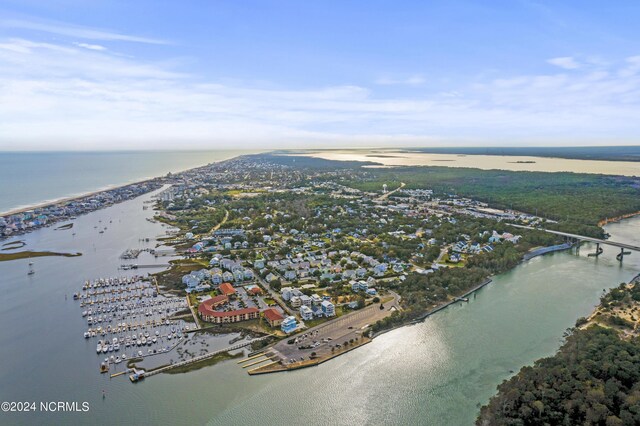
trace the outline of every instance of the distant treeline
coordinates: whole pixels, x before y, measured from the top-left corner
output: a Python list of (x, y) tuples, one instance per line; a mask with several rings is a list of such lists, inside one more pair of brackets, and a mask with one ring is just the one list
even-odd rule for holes
[(485, 155), (524, 156), (545, 157), (551, 157), (569, 159), (620, 161), (640, 161), (640, 146), (600, 146), (596, 147), (446, 147), (406, 149), (405, 152), (416, 152), (446, 154)]

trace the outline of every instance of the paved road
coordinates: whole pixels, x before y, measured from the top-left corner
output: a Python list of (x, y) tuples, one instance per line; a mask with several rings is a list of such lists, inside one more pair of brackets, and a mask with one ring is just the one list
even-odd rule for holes
[[(285, 339), (276, 344), (269, 350), (273, 355), (282, 361), (284, 365), (309, 359), (311, 353), (315, 352), (318, 357), (330, 354), (332, 346), (360, 337), (363, 328), (391, 314), (394, 310), (399, 309), (399, 296), (394, 293), (394, 299), (384, 304), (384, 309), (380, 309), (380, 304), (373, 304), (361, 310), (348, 314)], [(299, 346), (313, 345), (318, 342), (318, 346), (308, 349), (299, 349)], [(298, 343), (290, 344), (286, 343), (292, 339), (298, 339)]]
[(288, 306), (282, 299), (279, 293), (272, 289), (268, 283), (254, 270), (254, 275), (261, 284), (267, 291), (269, 293), (270, 297), (274, 299), (289, 315), (296, 316), (297, 312)]
[(382, 195), (375, 200), (376, 201), (381, 201), (387, 198), (391, 195), (403, 188), (406, 184), (403, 182), (401, 182), (399, 187)]

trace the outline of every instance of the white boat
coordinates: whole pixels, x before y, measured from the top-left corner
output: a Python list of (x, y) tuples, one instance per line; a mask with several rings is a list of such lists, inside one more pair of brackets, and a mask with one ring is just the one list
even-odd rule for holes
[(107, 345), (103, 345), (102, 347), (102, 351), (103, 353), (107, 353), (108, 351), (108, 347)]
[(142, 351), (138, 351), (138, 356), (142, 357), (143, 355)]
[(102, 345), (99, 343), (98, 342), (96, 349), (96, 350), (98, 354), (102, 352)]
[(155, 343), (157, 342), (157, 338), (155, 337), (152, 338), (152, 343), (156, 344)]
[(113, 352), (114, 347), (112, 346), (114, 345), (108, 345), (108, 352)]
[(126, 360), (127, 358), (126, 354), (123, 353), (122, 358), (122, 360)]
[(84, 336), (85, 338), (89, 338), (91, 337), (91, 333), (88, 331), (86, 332), (84, 332)]
[(142, 345), (146, 345), (147, 341), (148, 340), (144, 337), (142, 337), (141, 341)]
[(156, 336), (160, 336), (158, 335), (160, 334), (158, 330), (156, 330), (155, 333)]
[(88, 311), (83, 311), (82, 313), (82, 317), (86, 317), (88, 315)]
[(136, 343), (137, 346), (141, 346), (141, 340), (137, 340)]
[(114, 346), (114, 350), (117, 351), (119, 351), (120, 347), (120, 346), (117, 342)]
[(116, 357), (115, 362), (117, 364), (119, 364), (121, 361), (120, 357)]

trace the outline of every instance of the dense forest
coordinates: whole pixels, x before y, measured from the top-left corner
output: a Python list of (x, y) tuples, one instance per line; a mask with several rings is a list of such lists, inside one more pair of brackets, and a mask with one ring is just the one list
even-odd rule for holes
[[(612, 328), (593, 325), (585, 329), (570, 329), (565, 342), (556, 355), (536, 361), (533, 366), (524, 367), (518, 374), (498, 386), (498, 394), (491, 399), (488, 405), (483, 407), (477, 420), (477, 425), (602, 425), (607, 426), (640, 424), (640, 337), (621, 338), (619, 332)], [(621, 285), (602, 298), (602, 308), (619, 302), (640, 299), (637, 288)], [(578, 325), (586, 320), (580, 319)]]

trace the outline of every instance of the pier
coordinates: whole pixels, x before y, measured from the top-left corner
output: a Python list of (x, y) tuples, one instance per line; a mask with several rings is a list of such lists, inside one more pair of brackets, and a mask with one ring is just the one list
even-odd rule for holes
[(150, 371), (144, 373), (144, 377), (148, 377), (170, 370), (170, 369), (183, 366), (202, 361), (222, 353), (228, 352), (240, 349), (250, 345), (254, 342), (263, 340), (272, 336), (268, 335), (250, 341), (237, 344), (233, 346), (209, 353), (195, 357), (194, 358), (176, 363), (163, 367)]

